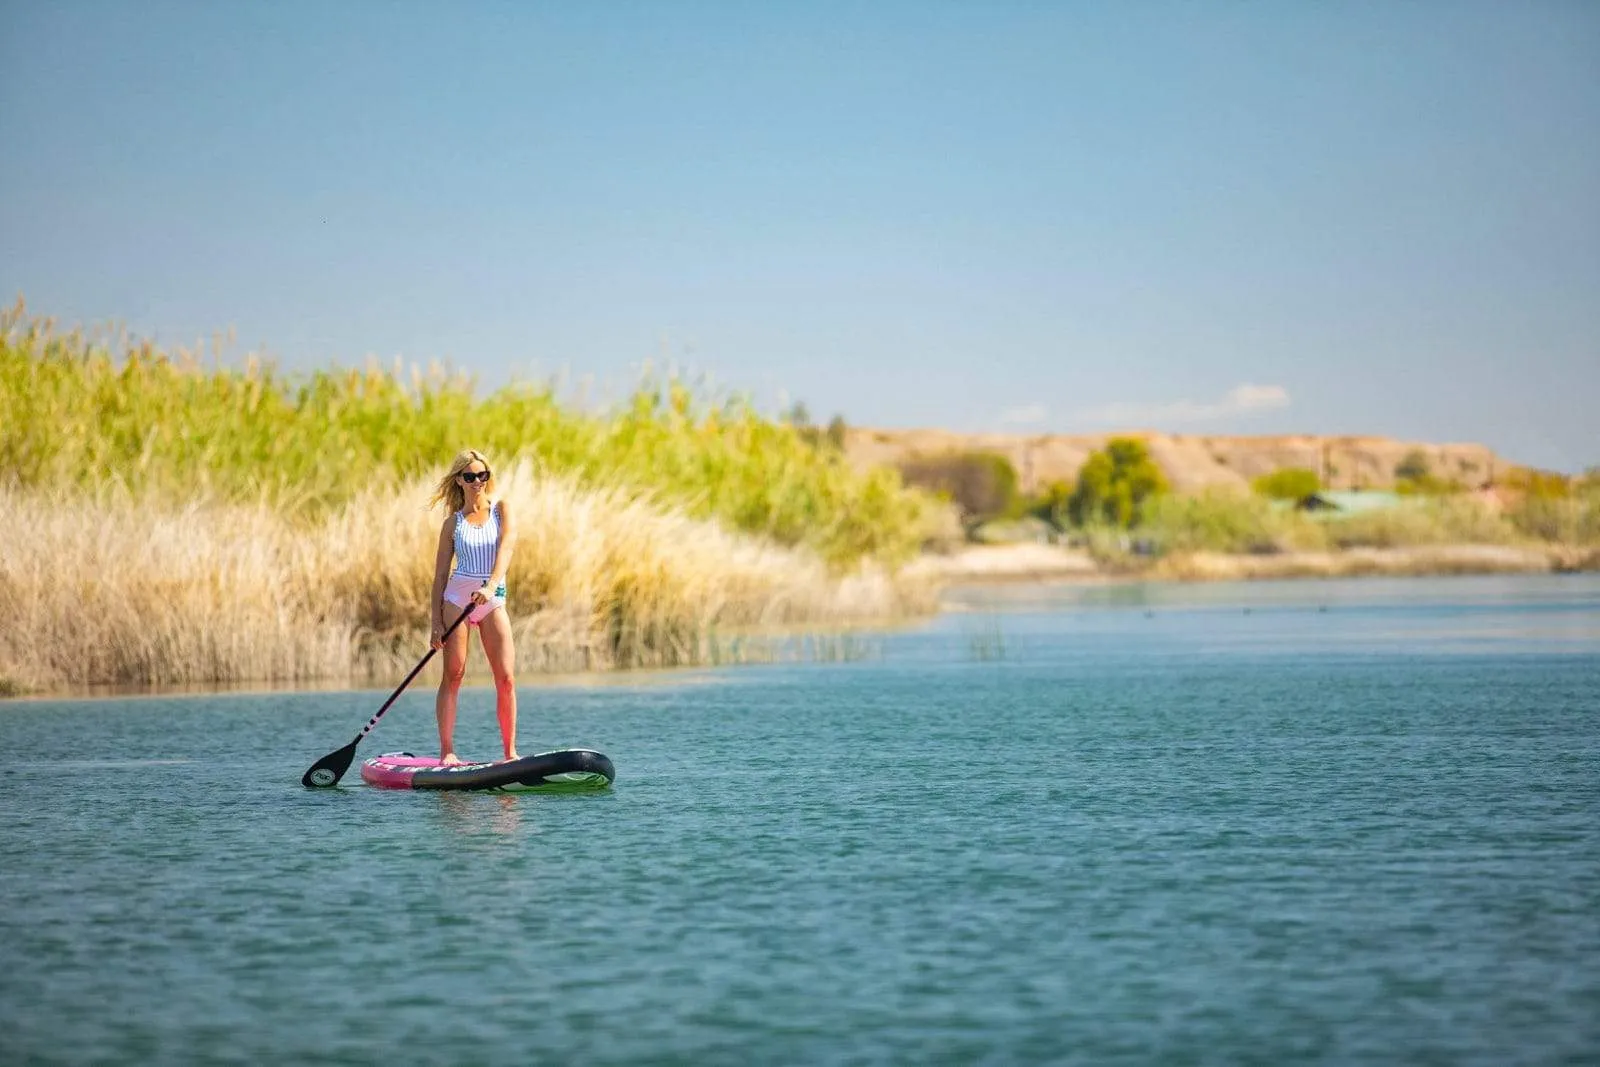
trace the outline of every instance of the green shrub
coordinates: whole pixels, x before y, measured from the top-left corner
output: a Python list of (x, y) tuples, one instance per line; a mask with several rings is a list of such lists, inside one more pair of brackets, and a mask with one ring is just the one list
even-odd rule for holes
[(1529, 536), (1550, 542), (1580, 545), (1600, 545), (1600, 490), (1578, 492), (1567, 498), (1528, 494), (1507, 512), (1507, 518), (1517, 530)]
[(1091, 452), (1080, 471), (1074, 491), (1067, 503), (1067, 518), (1075, 525), (1082, 527), (1099, 522), (1126, 529), (1139, 524), (1146, 501), (1165, 492), (1168, 486), (1163, 473), (1151, 457), (1144, 442), (1133, 438), (1112, 438), (1105, 449)]
[(1324, 524), (1330, 541), (1338, 548), (1374, 547), (1383, 548), (1446, 544), (1502, 544), (1516, 541), (1516, 531), (1498, 515), (1471, 499), (1446, 496), (1412, 500), (1400, 506), (1374, 510), (1326, 520)]
[(1020, 515), (1022, 501), (1018, 494), (1018, 477), (1010, 461), (1001, 455), (985, 452), (951, 452), (939, 455), (910, 457), (899, 464), (899, 472), (905, 484), (934, 493), (955, 503), (961, 510), (964, 522), (971, 525), (999, 517), (1015, 517)]
[(1425, 453), (1421, 450), (1413, 449), (1406, 454), (1396, 466), (1393, 473), (1396, 481), (1416, 481), (1431, 477), (1431, 465)]
[(1284, 500), (1299, 500), (1316, 493), (1322, 488), (1317, 472), (1304, 468), (1283, 468), (1255, 478), (1251, 484), (1253, 491), (1268, 498)]
[(1464, 487), (1459, 481), (1443, 478), (1435, 474), (1425, 453), (1420, 450), (1411, 450), (1394, 469), (1395, 482), (1394, 487), (1398, 494), (1410, 496), (1441, 496), (1462, 491)]
[(1196, 496), (1165, 495), (1150, 501), (1139, 533), (1149, 536), (1161, 553), (1204, 551), (1231, 553), (1258, 553), (1324, 547), (1322, 528), (1293, 512), (1276, 512), (1263, 497), (1225, 490), (1212, 490)]

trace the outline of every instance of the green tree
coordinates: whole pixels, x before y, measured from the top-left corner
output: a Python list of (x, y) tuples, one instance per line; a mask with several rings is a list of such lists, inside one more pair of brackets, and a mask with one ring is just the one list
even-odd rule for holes
[(1421, 450), (1412, 450), (1403, 457), (1401, 461), (1394, 469), (1394, 476), (1397, 481), (1408, 482), (1420, 482), (1431, 476), (1431, 467), (1427, 457)]
[(836, 414), (830, 421), (827, 427), (825, 435), (827, 442), (837, 451), (843, 451), (845, 446), (847, 431), (848, 427), (843, 417)]
[(1274, 499), (1300, 500), (1321, 490), (1321, 482), (1316, 472), (1305, 468), (1282, 468), (1252, 480), (1252, 489), (1259, 495)]
[(908, 458), (898, 466), (904, 483), (934, 492), (951, 500), (962, 510), (964, 522), (969, 526), (990, 519), (1011, 514), (1018, 505), (1018, 476), (1010, 461), (995, 453), (967, 452)]
[(1559, 473), (1529, 468), (1512, 469), (1504, 481), (1508, 487), (1527, 496), (1545, 499), (1563, 499), (1570, 496), (1574, 487), (1573, 480)]
[(1460, 490), (1460, 484), (1435, 475), (1427, 456), (1420, 450), (1411, 450), (1394, 469), (1396, 492), (1409, 495), (1441, 495)]
[(1046, 486), (1041, 493), (1028, 502), (1028, 513), (1053, 524), (1059, 528), (1064, 527), (1068, 514), (1068, 505), (1075, 488), (1072, 483), (1061, 481), (1053, 481)]
[(1134, 438), (1112, 438), (1104, 450), (1092, 452), (1080, 470), (1075, 490), (1067, 503), (1068, 515), (1073, 524), (1081, 526), (1097, 520), (1122, 528), (1129, 528), (1139, 523), (1145, 501), (1168, 490), (1167, 481), (1143, 442)]

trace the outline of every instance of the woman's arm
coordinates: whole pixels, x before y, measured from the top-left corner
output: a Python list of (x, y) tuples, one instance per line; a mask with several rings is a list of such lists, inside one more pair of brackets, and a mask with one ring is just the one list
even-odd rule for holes
[(516, 540), (516, 527), (509, 505), (503, 500), (495, 504), (500, 510), (500, 537), (490, 578), (485, 584), (490, 594), (505, 582)]
[(443, 622), (442, 602), (454, 553), (454, 516), (447, 515), (441, 527), (438, 543), (431, 600), (431, 620), (435, 631), (441, 630)]

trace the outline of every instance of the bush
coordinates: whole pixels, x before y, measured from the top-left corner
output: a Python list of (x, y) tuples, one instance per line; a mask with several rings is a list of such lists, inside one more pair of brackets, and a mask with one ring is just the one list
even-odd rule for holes
[(1600, 545), (1600, 492), (1583, 492), (1567, 499), (1529, 494), (1507, 512), (1507, 518), (1516, 529), (1529, 536), (1550, 542), (1585, 545)]
[(1009, 460), (997, 454), (984, 452), (952, 452), (940, 455), (912, 457), (899, 463), (899, 472), (905, 484), (935, 493), (953, 502), (962, 512), (963, 521), (970, 526), (993, 518), (1012, 517), (1020, 513), (1017, 473)]
[(1228, 553), (1260, 553), (1324, 547), (1324, 535), (1320, 526), (1292, 512), (1276, 512), (1263, 497), (1224, 490), (1212, 490), (1198, 496), (1160, 496), (1149, 503), (1140, 531), (1153, 540), (1161, 553), (1205, 551)]
[(1408, 452), (1396, 466), (1393, 473), (1396, 481), (1417, 481), (1431, 476), (1431, 466), (1425, 453), (1415, 449)]
[(1092, 452), (1080, 470), (1075, 490), (1067, 502), (1067, 516), (1073, 524), (1082, 527), (1098, 522), (1125, 529), (1139, 524), (1146, 501), (1165, 492), (1168, 487), (1165, 477), (1150, 455), (1144, 442), (1133, 438), (1112, 438), (1105, 450)]
[(1284, 500), (1299, 500), (1316, 493), (1322, 488), (1317, 472), (1304, 468), (1283, 468), (1254, 479), (1251, 484), (1253, 491), (1268, 498)]
[(1525, 496), (1553, 499), (1565, 499), (1586, 485), (1585, 479), (1570, 479), (1557, 473), (1524, 468), (1515, 468), (1503, 480), (1506, 487)]
[(1365, 512), (1327, 520), (1325, 525), (1329, 539), (1338, 548), (1384, 548), (1447, 544), (1505, 544), (1516, 540), (1516, 531), (1495, 513), (1473, 500), (1456, 497), (1441, 497), (1409, 502), (1401, 506)]
[(1411, 450), (1395, 468), (1395, 491), (1401, 495), (1440, 496), (1462, 491), (1464, 487), (1459, 481), (1439, 477), (1433, 473), (1429, 460), (1421, 450)]
[(1580, 476), (1572, 479), (1557, 473), (1527, 469), (1515, 469), (1506, 477), (1505, 485), (1518, 494), (1517, 502), (1507, 510), (1505, 517), (1515, 529), (1528, 536), (1551, 542), (1584, 545), (1600, 544), (1600, 469), (1592, 468)]

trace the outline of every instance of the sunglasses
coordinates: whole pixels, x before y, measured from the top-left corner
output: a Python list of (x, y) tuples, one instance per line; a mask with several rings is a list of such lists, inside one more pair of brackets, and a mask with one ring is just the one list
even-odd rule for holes
[(491, 473), (488, 469), (478, 472), (464, 471), (459, 475), (465, 483), (486, 482), (491, 478)]

